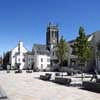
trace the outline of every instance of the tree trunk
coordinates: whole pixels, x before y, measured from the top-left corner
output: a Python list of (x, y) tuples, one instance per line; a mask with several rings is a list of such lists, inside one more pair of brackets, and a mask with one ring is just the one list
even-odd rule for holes
[[(60, 63), (61, 67), (63, 66), (63, 62), (61, 58), (61, 65)], [(62, 72), (62, 75), (61, 75), (63, 79), (63, 70)]]
[(83, 75), (82, 64), (81, 66), (81, 72), (82, 70), (81, 79), (83, 83)]

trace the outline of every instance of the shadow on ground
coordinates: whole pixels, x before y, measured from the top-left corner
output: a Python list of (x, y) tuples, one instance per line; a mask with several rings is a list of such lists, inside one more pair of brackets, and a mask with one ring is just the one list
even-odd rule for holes
[(40, 80), (43, 81), (50, 82), (60, 85), (70, 87), (78, 87), (79, 89), (89, 91), (89, 92), (100, 93), (100, 91), (88, 89), (83, 88), (82, 86), (83, 85), (79, 83), (75, 84), (77, 83), (74, 84), (66, 85), (54, 82), (56, 81), (54, 80), (43, 80), (38, 77), (35, 77), (35, 78)]
[(79, 88), (79, 89), (84, 90), (91, 92), (98, 93), (100, 94), (100, 91), (90, 89), (86, 89), (82, 87), (83, 88)]

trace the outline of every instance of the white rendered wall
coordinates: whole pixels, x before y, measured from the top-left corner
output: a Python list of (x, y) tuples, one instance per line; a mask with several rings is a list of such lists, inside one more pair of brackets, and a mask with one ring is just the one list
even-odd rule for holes
[[(49, 66), (47, 65), (50, 65), (50, 56), (44, 55), (36, 55), (34, 56), (35, 62), (35, 66), (39, 68), (40, 70), (45, 69)], [(43, 59), (43, 61), (40, 60)], [(49, 62), (48, 60), (49, 58)]]
[[(94, 35), (94, 39), (96, 45), (100, 40), (100, 31), (96, 32)], [(97, 60), (99, 60), (98, 63), (98, 69), (100, 72), (100, 59)]]
[[(19, 42), (19, 43), (16, 48), (14, 48), (11, 52), (11, 61), (10, 59), (11, 63), (11, 66), (15, 66), (15, 63), (20, 63), (20, 69), (23, 69), (24, 67), (25, 62), (24, 61), (25, 57), (24, 59), (24, 53), (28, 52), (27, 51), (24, 47), (22, 42)], [(19, 49), (20, 47), (20, 51)], [(20, 62), (19, 60), (20, 58)]]
[(93, 33), (93, 37), (92, 42), (95, 49), (95, 53), (96, 57), (95, 55), (96, 63), (96, 64), (98, 68), (97, 68), (100, 72), (100, 60), (98, 59), (97, 58), (98, 54), (97, 56), (97, 44), (100, 40), (100, 31), (95, 32)]
[(25, 57), (25, 68), (31, 68), (34, 61), (34, 57), (35, 56), (26, 54)]

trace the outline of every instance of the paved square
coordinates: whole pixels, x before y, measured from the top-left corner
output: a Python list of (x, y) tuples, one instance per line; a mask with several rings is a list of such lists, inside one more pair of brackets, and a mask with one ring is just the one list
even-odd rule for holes
[(41, 73), (27, 73), (23, 72), (22, 74), (16, 74), (13, 72), (12, 72), (8, 74), (5, 72), (0, 72), (0, 86), (4, 89), (10, 100), (100, 100), (100, 93), (96, 93), (84, 90), (79, 89), (75, 87), (69, 87), (61, 85), (56, 84), (51, 82), (48, 82), (37, 79)]

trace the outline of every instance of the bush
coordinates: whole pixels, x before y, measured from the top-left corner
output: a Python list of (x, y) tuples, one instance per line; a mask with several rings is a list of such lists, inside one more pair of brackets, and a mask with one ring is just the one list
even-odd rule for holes
[(68, 75), (81, 74), (81, 71), (80, 70), (76, 70), (72, 68), (66, 67), (60, 67), (59, 70), (61, 72), (67, 72)]

